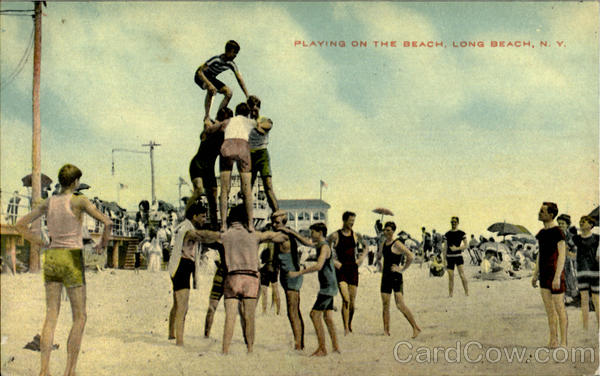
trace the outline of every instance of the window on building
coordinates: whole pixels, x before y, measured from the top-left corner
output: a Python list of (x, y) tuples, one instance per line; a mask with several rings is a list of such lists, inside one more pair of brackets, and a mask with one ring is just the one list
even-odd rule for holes
[(289, 212), (288, 213), (288, 221), (290, 222), (294, 222), (295, 220), (295, 213)]

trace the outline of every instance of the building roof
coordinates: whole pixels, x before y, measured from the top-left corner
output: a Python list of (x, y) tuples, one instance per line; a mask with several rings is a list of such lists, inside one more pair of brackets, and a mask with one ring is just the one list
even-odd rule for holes
[(289, 200), (278, 200), (279, 207), (283, 210), (306, 209), (329, 209), (331, 206), (323, 200), (315, 199), (291, 199)]

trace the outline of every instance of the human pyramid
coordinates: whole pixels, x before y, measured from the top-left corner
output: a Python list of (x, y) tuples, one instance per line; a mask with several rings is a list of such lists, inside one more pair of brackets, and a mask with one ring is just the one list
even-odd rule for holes
[[(277, 268), (259, 270), (259, 243), (273, 242), (272, 263), (278, 265), (280, 282), (285, 292), (288, 316), (296, 350), (304, 350), (304, 324), (300, 310), (300, 293), (304, 274), (318, 272), (319, 290), (310, 314), (318, 338), (318, 347), (311, 355), (327, 356), (324, 322), (331, 339), (333, 352), (340, 352), (333, 317), (333, 300), (339, 289), (343, 302), (341, 310), (345, 336), (351, 333), (359, 277), (358, 268), (366, 257), (368, 247), (361, 235), (352, 230), (356, 213), (347, 211), (342, 215), (343, 227), (328, 235), (327, 226), (322, 222), (311, 224), (309, 239), (287, 227), (287, 213), (279, 209), (272, 184), (267, 145), (273, 122), (259, 114), (261, 102), (258, 97), (249, 95), (234, 60), (240, 48), (234, 40), (225, 45), (225, 53), (211, 58), (197, 69), (195, 82), (206, 91), (204, 126), (198, 151), (190, 163), (190, 175), (195, 191), (186, 204), (185, 218), (174, 230), (168, 268), (173, 287), (173, 304), (169, 317), (168, 338), (183, 346), (184, 324), (187, 313), (192, 276), (196, 289), (202, 253), (209, 248), (217, 249), (221, 258), (211, 287), (204, 334), (209, 337), (218, 301), (224, 296), (225, 314), (222, 353), (229, 353), (236, 315), (239, 311), (247, 352), (252, 352), (254, 343), (254, 316), (261, 283), (266, 286), (277, 281)], [(60, 192), (41, 203), (17, 222), (16, 228), (28, 242), (45, 247), (43, 270), (46, 293), (46, 314), (40, 341), (42, 376), (48, 375), (54, 332), (57, 324), (62, 286), (66, 287), (73, 313), (73, 325), (68, 339), (66, 375), (74, 375), (86, 318), (86, 294), (83, 257), (82, 224), (84, 212), (104, 224), (101, 240), (94, 248), (102, 253), (110, 238), (112, 221), (98, 210), (85, 196), (75, 194), (83, 173), (74, 165), (66, 164), (59, 171)], [(558, 345), (557, 323), (560, 328), (560, 346), (566, 346), (566, 316), (562, 300), (565, 289), (564, 284), (565, 234), (553, 223), (558, 211), (556, 204), (544, 201), (537, 218), (545, 224), (537, 237), (541, 246), (531, 284), (536, 287), (538, 280), (549, 323), (551, 348)], [(422, 332), (403, 297), (403, 273), (413, 262), (414, 254), (394, 234), (397, 228), (393, 221), (384, 224), (379, 253), (383, 258), (381, 289), (384, 335), (390, 335), (390, 300), (393, 291), (396, 305), (413, 328), (412, 339)], [(582, 236), (575, 239), (582, 265), (580, 286), (591, 292), (598, 320), (598, 236), (590, 233), (595, 219), (586, 216), (581, 219)], [(459, 217), (451, 217), (451, 231), (446, 232), (443, 249), (444, 263), (449, 272), (449, 297), (453, 291), (453, 269), (457, 267), (467, 296), (468, 287), (462, 268), (464, 262), (461, 252), (467, 248), (466, 234), (458, 229)], [(271, 214), (272, 231), (255, 231), (253, 220), (251, 188), (260, 172)], [(233, 71), (248, 101), (236, 105), (235, 114), (227, 107), (233, 91), (215, 77), (227, 69)], [(233, 164), (240, 172), (243, 203), (227, 210)], [(317, 249), (317, 262), (305, 269), (299, 264), (298, 242)], [(29, 230), (29, 224), (45, 214), (47, 219), (50, 244), (43, 244), (39, 235)], [(220, 224), (217, 215), (217, 188), (214, 165), (220, 155)], [(217, 92), (224, 95), (214, 122), (209, 116), (212, 99)], [(207, 196), (208, 210), (199, 198)], [(587, 311), (583, 309), (585, 326), (587, 326)]]

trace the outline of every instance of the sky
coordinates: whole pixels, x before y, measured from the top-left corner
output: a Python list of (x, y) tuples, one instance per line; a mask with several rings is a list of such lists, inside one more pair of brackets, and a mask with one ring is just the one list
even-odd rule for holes
[[(599, 204), (598, 2), (464, 2), (328, 2), (137, 2), (49, 2), (43, 13), (41, 88), (42, 172), (56, 180), (58, 168), (69, 162), (83, 169), (82, 181), (92, 186), (85, 195), (110, 201), (119, 199), (121, 205), (133, 211), (141, 199), (151, 199), (149, 155), (124, 152), (114, 153), (115, 173), (111, 173), (112, 149), (149, 150), (142, 146), (151, 140), (159, 144), (154, 153), (157, 198), (175, 204), (178, 199), (179, 176), (189, 182), (188, 164), (198, 148), (205, 93), (193, 81), (195, 71), (206, 59), (223, 52), (226, 40), (235, 39), (242, 47), (235, 61), (250, 92), (262, 98), (261, 114), (274, 120), (269, 146), (275, 191), (279, 199), (319, 199), (320, 179), (327, 183), (322, 198), (330, 204), (329, 228), (341, 226), (341, 214), (348, 209), (357, 213), (355, 230), (374, 236), (375, 207), (392, 209), (397, 226), (418, 237), (421, 226), (447, 232), (451, 215), (460, 216), (463, 231), (482, 235), (490, 224), (504, 221), (524, 225), (534, 234), (541, 226), (536, 217), (542, 201), (553, 201), (576, 221)], [(4, 207), (13, 190), (25, 192), (20, 179), (31, 171), (31, 128), (32, 56), (20, 65), (31, 39), (33, 23), (29, 17), (0, 15), (0, 178)], [(231, 71), (219, 76), (234, 92), (230, 108), (245, 99)], [(0, 9), (33, 9), (30, 2), (1, 2)], [(442, 42), (445, 47), (403, 47), (405, 42)], [(530, 42), (528, 46), (492, 47), (492, 41)], [(222, 97), (213, 102), (212, 117)], [(310, 46), (310, 42), (326, 41), (323, 46)], [(182, 195), (189, 195), (189, 186), (182, 186)], [(128, 187), (119, 191), (119, 182)]]

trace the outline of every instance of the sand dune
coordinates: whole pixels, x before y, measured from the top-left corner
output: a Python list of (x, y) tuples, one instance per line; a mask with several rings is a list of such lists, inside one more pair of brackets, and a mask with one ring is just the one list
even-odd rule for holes
[[(239, 327), (236, 325), (230, 356), (220, 355), (224, 315), (223, 303), (219, 305), (210, 339), (203, 338), (203, 329), (212, 275), (203, 275), (199, 290), (193, 290), (186, 324), (185, 347), (180, 349), (167, 339), (167, 319), (171, 302), (171, 283), (166, 272), (155, 273), (120, 270), (87, 273), (88, 317), (78, 368), (78, 375), (305, 375), (394, 374), (405, 372), (412, 374), (491, 374), (592, 375), (598, 368), (598, 338), (595, 330), (583, 331), (579, 309), (568, 307), (570, 348), (557, 354), (557, 362), (543, 350), (538, 350), (539, 358), (535, 359), (536, 348), (547, 344), (547, 325), (539, 290), (531, 288), (529, 279), (498, 281), (483, 281), (470, 278), (471, 296), (465, 298), (458, 278), (454, 299), (447, 298), (447, 278), (429, 278), (425, 267), (414, 265), (405, 273), (405, 300), (424, 332), (412, 341), (410, 326), (399, 311), (392, 307), (391, 320), (391, 337), (383, 336), (379, 287), (381, 274), (361, 273), (352, 335), (343, 337), (341, 315), (336, 311), (336, 326), (342, 353), (317, 359), (308, 357), (317, 346), (316, 336), (309, 315), (318, 287), (316, 274), (307, 275), (301, 293), (301, 308), (306, 327), (304, 352), (292, 351), (292, 337), (284, 306), (280, 317), (272, 310), (262, 315), (260, 305), (257, 312), (255, 353), (247, 355)], [(39, 353), (22, 348), (41, 328), (44, 312), (44, 292), (40, 274), (22, 274), (14, 276), (3, 274), (1, 278), (1, 375), (36, 375), (39, 370)], [(62, 301), (61, 312), (54, 342), (61, 346), (52, 353), (51, 370), (53, 375), (62, 374), (66, 358), (66, 342), (71, 321), (69, 301)], [(503, 352), (514, 350), (526, 354), (522, 361), (509, 361)], [(573, 359), (571, 351), (579, 347), (590, 348), (582, 362), (580, 353)], [(466, 272), (471, 278), (478, 270), (469, 266)], [(341, 300), (338, 294), (334, 303), (339, 309)], [(434, 347), (440, 348), (434, 358)]]

